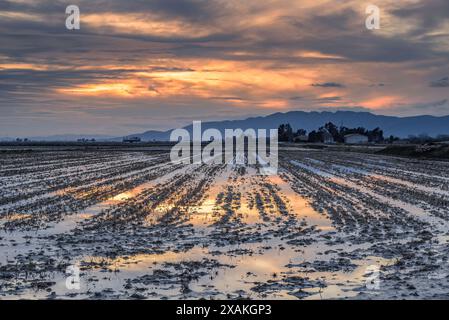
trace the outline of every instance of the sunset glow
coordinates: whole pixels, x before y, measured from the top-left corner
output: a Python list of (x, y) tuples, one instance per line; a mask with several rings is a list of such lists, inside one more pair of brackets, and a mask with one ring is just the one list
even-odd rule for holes
[[(215, 120), (268, 114), (273, 112), (295, 110), (361, 110), (400, 116), (423, 114), (442, 115), (448, 113), (438, 102), (448, 98), (447, 88), (430, 84), (449, 75), (449, 42), (447, 17), (436, 18), (447, 8), (447, 2), (436, 0), (426, 9), (423, 1), (376, 1), (382, 12), (381, 29), (372, 31), (365, 29), (365, 7), (358, 1), (298, 1), (280, 0), (264, 2), (258, 1), (151, 1), (126, 5), (120, 1), (109, 1), (101, 6), (94, 5), (89, 1), (78, 1), (81, 12), (81, 30), (67, 30), (64, 25), (66, 0), (56, 5), (49, 1), (8, 1), (8, 10), (0, 10), (0, 26), (2, 46), (0, 50), (0, 101), (4, 114), (0, 120), (2, 135), (13, 134), (18, 126), (33, 134), (47, 134), (48, 121), (39, 122), (31, 116), (45, 114), (52, 122), (52, 133), (64, 133), (68, 124), (109, 121), (122, 134), (142, 129), (165, 129), (187, 123), (179, 113), (188, 114), (189, 119)], [(81, 129), (96, 133), (98, 128), (87, 125)], [(139, 113), (137, 120), (126, 115)], [(108, 128), (97, 133), (111, 133)], [(435, 18), (431, 24), (429, 17)]]

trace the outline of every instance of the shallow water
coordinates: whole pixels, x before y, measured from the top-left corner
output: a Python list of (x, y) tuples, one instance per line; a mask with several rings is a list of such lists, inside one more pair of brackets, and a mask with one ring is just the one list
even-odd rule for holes
[[(419, 221), (428, 223), (437, 241), (433, 244), (424, 244), (438, 253), (442, 252), (447, 241), (448, 220), (435, 214), (444, 211), (437, 202), (418, 205), (409, 198), (389, 198), (376, 189), (373, 181), (380, 180), (388, 182), (385, 188), (431, 192), (436, 190), (425, 185), (413, 185), (403, 177), (392, 178), (349, 165), (335, 164), (322, 152), (304, 155), (298, 150), (298, 158), (291, 157), (287, 164), (294, 167), (280, 168), (278, 175), (269, 176), (259, 175), (257, 168), (229, 164), (216, 171), (208, 171), (198, 165), (172, 170), (128, 190), (123, 190), (78, 212), (65, 215), (60, 220), (46, 222), (42, 228), (26, 231), (19, 229), (9, 232), (1, 231), (0, 266), (14, 269), (24, 263), (24, 257), (30, 257), (32, 262), (43, 263), (56, 259), (81, 268), (80, 290), (69, 290), (66, 286), (67, 275), (63, 272), (44, 268), (41, 273), (24, 276), (19, 269), (18, 281), (0, 280), (9, 286), (17, 285), (18, 289), (0, 293), (6, 298), (78, 298), (111, 299), (117, 298), (174, 299), (222, 298), (309, 299), (358, 298), (361, 294), (374, 299), (393, 292), (386, 285), (379, 291), (366, 289), (367, 271), (372, 266), (380, 267), (382, 276), (389, 275), (392, 267), (402, 257), (400, 253), (387, 251), (389, 245), (406, 246), (408, 241), (415, 241), (414, 232), (420, 228)], [(156, 191), (160, 194), (150, 212), (142, 212), (142, 220), (129, 221), (123, 228), (114, 229), (116, 225), (120, 227), (120, 219), (116, 220), (112, 230), (85, 228), (106, 211), (110, 212), (108, 219), (142, 209), (141, 204)], [(393, 239), (395, 227), (416, 228), (408, 230), (409, 238)], [(29, 286), (37, 279), (42, 282), (42, 275), (46, 281), (56, 282), (44, 290)], [(17, 213), (2, 218), (1, 222), (27, 219), (27, 213)], [(392, 216), (393, 211), (410, 225), (396, 226)], [(382, 230), (370, 235), (373, 218)], [(352, 229), (346, 230), (340, 225), (343, 221), (352, 223)], [(188, 174), (192, 176), (184, 182), (180, 177)], [(305, 185), (302, 178), (317, 184)], [(189, 202), (195, 195), (192, 190), (202, 196)], [(442, 191), (434, 194), (444, 197), (448, 194)], [(168, 214), (175, 215), (174, 219), (166, 219)], [(417, 262), (422, 263), (423, 257), (418, 255)], [(372, 236), (365, 241), (363, 236)], [(144, 236), (138, 237), (140, 231)]]

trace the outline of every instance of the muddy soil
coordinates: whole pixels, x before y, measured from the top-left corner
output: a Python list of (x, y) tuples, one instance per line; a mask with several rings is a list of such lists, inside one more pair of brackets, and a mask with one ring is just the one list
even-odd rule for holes
[[(53, 150), (26, 152), (11, 150), (0, 154), (0, 299), (7, 299), (365, 299), (396, 299), (449, 298), (449, 269), (447, 254), (449, 250), (449, 162), (418, 160), (373, 154), (288, 148), (280, 150), (278, 174), (269, 176), (262, 175), (258, 167), (230, 163), (222, 165), (173, 165), (166, 152), (153, 150), (113, 151)], [(79, 270), (79, 287), (67, 284), (72, 268)]]

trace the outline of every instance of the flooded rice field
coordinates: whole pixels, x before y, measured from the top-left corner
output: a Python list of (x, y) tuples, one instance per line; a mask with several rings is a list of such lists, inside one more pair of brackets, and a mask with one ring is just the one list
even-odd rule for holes
[[(326, 299), (394, 299), (449, 298), (449, 163), (391, 157), (362, 153), (288, 148), (279, 152), (279, 174), (270, 176), (259, 175), (259, 167), (232, 164), (214, 165), (176, 165), (171, 163), (167, 152), (146, 150), (119, 151), (71, 150), (11, 150), (0, 153), (0, 299)], [(73, 276), (67, 270), (79, 270), (79, 281), (66, 281)]]

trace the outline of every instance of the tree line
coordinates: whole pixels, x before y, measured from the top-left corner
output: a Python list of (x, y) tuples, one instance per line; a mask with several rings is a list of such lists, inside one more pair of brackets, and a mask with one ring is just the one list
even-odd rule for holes
[(292, 142), (297, 140), (317, 143), (324, 142), (326, 138), (331, 137), (335, 143), (343, 143), (345, 135), (354, 134), (360, 134), (366, 136), (371, 143), (379, 143), (387, 141), (392, 142), (398, 139), (398, 138), (391, 136), (385, 140), (383, 131), (378, 127), (372, 130), (368, 130), (363, 127), (353, 128), (348, 128), (344, 126), (338, 127), (330, 121), (317, 130), (313, 130), (308, 135), (306, 129), (298, 129), (295, 133), (289, 123), (281, 124), (278, 128), (278, 133), (279, 141), (284, 142)]

